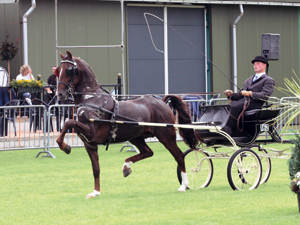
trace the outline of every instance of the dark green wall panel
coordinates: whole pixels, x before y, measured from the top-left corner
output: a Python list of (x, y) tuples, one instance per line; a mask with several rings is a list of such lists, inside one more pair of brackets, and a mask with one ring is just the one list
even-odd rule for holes
[[(20, 38), (21, 37), (20, 32), (20, 24), (19, 17), (17, 12), (19, 11), (19, 4), (0, 4), (0, 43), (2, 46), (2, 41), (4, 41), (6, 37), (7, 34), (9, 34), (9, 38), (8, 41), (16, 43), (16, 38)], [(14, 78), (16, 73), (19, 73), (19, 66), (21, 62), (22, 51), (22, 47), (20, 44), (18, 53), (13, 61), (10, 62), (10, 67), (11, 77), (13, 77)], [(7, 71), (8, 69), (8, 65), (6, 61), (0, 61), (0, 66), (4, 67)]]
[[(237, 64), (238, 86), (242, 87), (243, 83), (249, 76), (253, 75), (253, 66), (250, 61), (257, 55), (261, 54), (261, 33), (276, 33), (280, 34), (280, 61), (270, 61), (269, 75), (276, 80), (276, 86), (284, 87), (283, 78), (293, 76), (292, 70), (299, 71), (299, 45), (298, 22), (298, 8), (294, 7), (260, 6), (250, 6), (248, 5), (243, 7), (245, 13), (236, 26), (237, 40)], [(239, 5), (212, 5), (211, 8), (212, 52), (213, 62), (224, 72), (231, 77), (232, 74), (232, 27), (234, 21), (240, 13)], [(232, 88), (230, 82), (215, 68), (213, 68), (213, 87), (214, 91), (224, 91), (225, 89)], [(282, 95), (277, 89), (273, 95), (280, 96)]]

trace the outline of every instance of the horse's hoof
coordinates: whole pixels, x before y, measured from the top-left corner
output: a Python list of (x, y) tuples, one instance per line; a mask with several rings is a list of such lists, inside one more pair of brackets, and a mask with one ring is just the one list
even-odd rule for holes
[(185, 191), (187, 187), (185, 185), (181, 185), (179, 189), (177, 190), (180, 192), (185, 192)]
[(66, 154), (70, 154), (71, 150), (71, 149), (70, 145), (66, 145), (64, 149), (63, 150)]
[(94, 191), (86, 196), (87, 199), (92, 198), (96, 198), (94, 197), (100, 196), (101, 192), (100, 194), (100, 191), (98, 191), (94, 190)]
[(130, 175), (132, 171), (131, 172), (131, 168), (126, 168), (128, 169), (123, 170), (123, 176), (126, 177)]

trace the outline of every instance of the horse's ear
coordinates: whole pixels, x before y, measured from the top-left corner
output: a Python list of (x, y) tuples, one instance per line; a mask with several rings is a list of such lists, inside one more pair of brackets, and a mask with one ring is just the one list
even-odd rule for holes
[(64, 55), (60, 52), (59, 53), (61, 58), (64, 59)]
[(68, 56), (71, 61), (73, 58), (72, 54), (68, 51), (66, 51), (67, 55)]

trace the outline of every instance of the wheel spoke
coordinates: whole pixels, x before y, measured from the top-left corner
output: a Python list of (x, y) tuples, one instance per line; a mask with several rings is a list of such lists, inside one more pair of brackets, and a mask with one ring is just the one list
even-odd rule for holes
[(228, 179), (230, 184), (233, 189), (242, 190), (246, 190), (246, 189), (250, 190), (256, 188), (259, 184), (261, 176), (261, 164), (259, 158), (255, 152), (251, 150), (246, 148), (247, 149), (241, 149), (234, 153), (229, 162), (227, 171)]
[[(211, 159), (207, 159), (208, 155), (207, 153), (203, 152), (204, 151), (199, 149), (197, 150), (187, 150), (185, 153), (185, 162), (186, 168), (189, 184), (189, 188), (192, 189), (197, 189), (201, 188), (206, 187), (210, 184), (213, 174), (213, 165)], [(179, 171), (179, 167), (178, 166), (177, 173), (179, 182), (181, 182), (181, 175)]]

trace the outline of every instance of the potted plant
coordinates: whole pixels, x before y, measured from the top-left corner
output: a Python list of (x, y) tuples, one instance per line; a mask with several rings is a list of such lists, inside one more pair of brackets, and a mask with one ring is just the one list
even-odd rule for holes
[(18, 39), (17, 38), (16, 43), (10, 42), (8, 42), (9, 34), (5, 36), (7, 37), (6, 38), (4, 42), (3, 40), (2, 43), (0, 51), (1, 60), (3, 61), (7, 61), (8, 63), (8, 72), (9, 78), (8, 76), (9, 84), (10, 86), (10, 61), (14, 59), (17, 54), (19, 49), (18, 46), (20, 42), (20, 39)]
[[(300, 212), (300, 136), (295, 132), (296, 138), (291, 142), (295, 145), (291, 149), (291, 157), (288, 161), (288, 168), (290, 176), (291, 181), (290, 188), (293, 192), (297, 194), (299, 214)], [(281, 103), (283, 106), (284, 111), (276, 119), (275, 117), (275, 122), (277, 122), (281, 119), (285, 119), (286, 121), (280, 134), (286, 133), (285, 132), (289, 127), (295, 118), (299, 116), (300, 112), (300, 102), (285, 101)], [(293, 70), (295, 77), (290, 80), (284, 77), (284, 83), (287, 88), (276, 88), (288, 96), (297, 97), (300, 101), (300, 79), (297, 77), (295, 72)]]
[(297, 133), (296, 135), (296, 139), (294, 141), (293, 139), (294, 148), (293, 146), (291, 150), (292, 152), (291, 157), (288, 161), (288, 167), (291, 181), (290, 186), (291, 191), (297, 194), (298, 204), (299, 214), (300, 212), (300, 137)]

